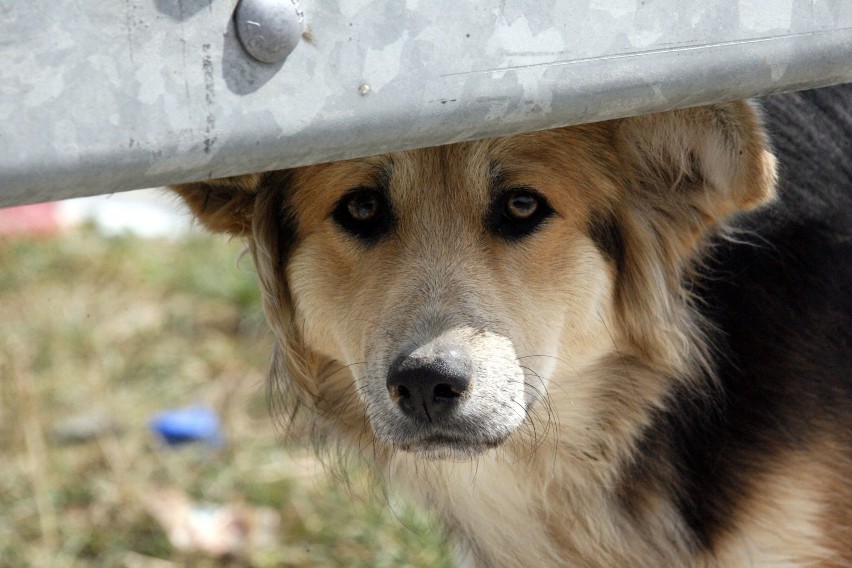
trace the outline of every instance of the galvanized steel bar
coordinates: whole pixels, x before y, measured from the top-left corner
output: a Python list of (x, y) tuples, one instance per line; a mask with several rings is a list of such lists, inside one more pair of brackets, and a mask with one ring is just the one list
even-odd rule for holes
[(285, 61), (262, 63), (247, 53), (234, 28), (235, 0), (109, 0), (74, 2), (0, 0), (0, 204), (7, 205), (94, 194), (327, 161), (388, 151), (552, 127), (790, 90), (852, 81), (852, 3), (848, 0), (479, 0), (301, 0), (296, 9), (305, 32)]

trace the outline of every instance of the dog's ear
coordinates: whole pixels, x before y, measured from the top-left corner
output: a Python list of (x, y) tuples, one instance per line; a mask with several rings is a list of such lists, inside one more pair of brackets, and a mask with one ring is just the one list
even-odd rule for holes
[(705, 360), (703, 351), (692, 352), (688, 346), (703, 345), (698, 329), (687, 323), (693, 320), (685, 310), (689, 302), (676, 302), (672, 298), (687, 298), (689, 294), (684, 285), (684, 275), (700, 264), (693, 263), (711, 229), (718, 227), (732, 214), (753, 208), (770, 200), (775, 194), (776, 166), (756, 110), (748, 102), (734, 102), (623, 119), (615, 123), (614, 138), (618, 154), (623, 165), (619, 172), (623, 192), (617, 204), (614, 247), (619, 266), (615, 297), (622, 328), (633, 345), (663, 367), (665, 372), (678, 373), (686, 367)]
[(627, 162), (632, 190), (648, 205), (663, 212), (682, 229), (694, 235), (708, 226), (736, 212), (753, 208), (768, 201), (774, 196), (776, 177), (776, 161), (769, 149), (757, 111), (749, 102), (737, 101), (624, 119), (617, 126), (617, 143), (621, 154)]
[(193, 213), (208, 230), (240, 236), (250, 234), (256, 197), (264, 178), (264, 174), (250, 174), (246, 175), (169, 186), (181, 196)]

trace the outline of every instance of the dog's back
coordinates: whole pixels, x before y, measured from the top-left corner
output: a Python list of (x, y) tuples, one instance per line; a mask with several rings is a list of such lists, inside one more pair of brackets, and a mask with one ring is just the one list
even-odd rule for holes
[[(685, 482), (679, 502), (682, 513), (704, 544), (711, 547), (732, 528), (731, 520), (764, 514), (791, 515), (789, 522), (814, 523), (827, 535), (826, 549), (847, 551), (842, 561), (852, 564), (852, 529), (849, 512), (852, 502), (852, 257), (852, 85), (770, 97), (763, 100), (766, 124), (780, 165), (778, 202), (734, 220), (734, 233), (716, 243), (698, 291), (702, 308), (715, 325), (714, 342), (721, 394), (710, 399), (685, 393), (661, 423), (680, 430), (673, 460), (681, 466)], [(754, 487), (767, 479), (777, 479), (777, 487)], [(813, 497), (824, 506), (819, 511), (806, 504)], [(798, 500), (803, 508), (789, 507)]]

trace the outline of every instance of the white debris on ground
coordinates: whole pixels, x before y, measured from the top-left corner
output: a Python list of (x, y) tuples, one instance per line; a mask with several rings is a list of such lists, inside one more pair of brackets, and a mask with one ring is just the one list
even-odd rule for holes
[(279, 513), (270, 508), (245, 505), (217, 505), (194, 502), (183, 492), (173, 489), (161, 489), (149, 492), (145, 500), (146, 508), (164, 529), (171, 544), (180, 551), (199, 553), (215, 557), (237, 556), (269, 547), (275, 543), (281, 519)]
[(144, 238), (177, 238), (195, 229), (191, 217), (185, 206), (162, 188), (156, 188), (30, 205), (0, 209), (0, 236), (31, 235), (44, 235), (55, 234), (90, 222), (107, 236), (130, 234)]

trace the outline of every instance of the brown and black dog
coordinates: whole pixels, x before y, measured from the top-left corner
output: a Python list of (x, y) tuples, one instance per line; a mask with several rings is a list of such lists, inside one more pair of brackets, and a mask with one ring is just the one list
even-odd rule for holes
[(852, 90), (848, 86), (768, 98), (765, 122), (752, 103), (736, 102), (174, 187), (208, 228), (245, 237), (256, 264), (267, 317), (276, 338), (270, 378), (295, 422), (309, 423), (314, 440), (340, 443), (375, 463), (386, 481), (440, 512), (470, 565), (518, 567), (573, 566), (852, 566)]

